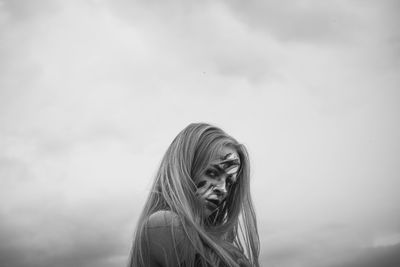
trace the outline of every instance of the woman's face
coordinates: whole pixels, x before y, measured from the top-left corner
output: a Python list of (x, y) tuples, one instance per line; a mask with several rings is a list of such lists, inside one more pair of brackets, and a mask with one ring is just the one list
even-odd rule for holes
[(228, 195), (233, 184), (236, 183), (237, 175), (240, 165), (240, 160), (236, 150), (229, 146), (223, 147), (209, 163), (206, 169), (203, 173), (197, 180), (197, 187), (196, 194), (204, 206), (204, 211), (206, 216), (209, 216), (218, 210)]

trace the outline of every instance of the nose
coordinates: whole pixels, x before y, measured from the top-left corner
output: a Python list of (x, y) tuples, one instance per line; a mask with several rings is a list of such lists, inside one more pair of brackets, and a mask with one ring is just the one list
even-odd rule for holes
[(218, 196), (223, 198), (227, 196), (227, 190), (225, 181), (222, 181), (214, 185), (214, 190), (213, 188), (214, 194), (215, 192)]

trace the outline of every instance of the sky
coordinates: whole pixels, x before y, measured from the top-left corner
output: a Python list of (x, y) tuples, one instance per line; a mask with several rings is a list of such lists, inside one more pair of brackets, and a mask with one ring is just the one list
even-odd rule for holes
[(64, 1), (0, 0), (0, 263), (1, 267), (126, 266), (136, 222), (163, 154), (175, 136), (191, 122), (207, 122), (220, 127), (247, 146), (250, 154), (252, 176), (251, 189), (257, 216), (261, 244), (260, 261), (262, 266), (281, 267), (400, 267), (400, 92), (400, 59), (399, 2), (387, 0), (319, 1), (315, 0), (275, 1), (108, 0)]

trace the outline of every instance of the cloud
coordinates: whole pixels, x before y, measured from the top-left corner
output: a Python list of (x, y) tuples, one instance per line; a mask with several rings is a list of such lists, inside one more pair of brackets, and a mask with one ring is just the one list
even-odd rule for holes
[(145, 154), (136, 155), (125, 141), (122, 147), (119, 137), (96, 132), (87, 139), (72, 140), (66, 144), (56, 142), (57, 146), (48, 145), (46, 137), (36, 137), (29, 146), (24, 136), (2, 139), (2, 158), (0, 162), (1, 192), (0, 216), (1, 220), (0, 229), (1, 242), (0, 247), (0, 259), (7, 266), (97, 266), (124, 265), (127, 259), (134, 226), (139, 210), (125, 209), (143, 201), (148, 179), (140, 179), (137, 174), (142, 172), (140, 168), (155, 169), (155, 166), (146, 166), (149, 162)]
[[(273, 36), (282, 41), (307, 42), (319, 42), (335, 44), (339, 41), (351, 41), (355, 37), (359, 37), (358, 31), (364, 32), (363, 28), (366, 23), (367, 16), (371, 20), (370, 14), (374, 12), (373, 18), (375, 22), (381, 25), (396, 18), (394, 10), (398, 9), (398, 5), (393, 1), (383, 1), (378, 4), (372, 1), (367, 2), (355, 1), (349, 1), (345, 3), (338, 1), (323, 2), (317, 1), (304, 1), (294, 3), (290, 1), (259, 1), (255, 0), (244, 3), (240, 1), (230, 1), (226, 3), (250, 29), (256, 29)], [(394, 30), (390, 27), (389, 32)]]
[(354, 14), (343, 6), (337, 1), (335, 2), (323, 3), (316, 1), (307, 1), (293, 3), (289, 1), (252, 1), (245, 3), (239, 1), (227, 2), (227, 3), (243, 22), (253, 29), (259, 30), (265, 33), (273, 36), (282, 41), (295, 41), (300, 42), (304, 41), (331, 42), (339, 39), (351, 37), (348, 34), (354, 30), (353, 26)]
[(400, 262), (400, 258), (399, 255), (400, 249), (399, 245), (390, 246), (375, 248), (353, 248), (349, 247), (347, 252), (345, 248), (340, 249), (336, 248), (336, 250), (332, 249), (328, 250), (323, 246), (327, 244), (320, 244), (318, 243), (311, 247), (309, 243), (305, 242), (303, 245), (298, 244), (294, 245), (287, 244), (281, 248), (268, 249), (268, 252), (263, 253), (262, 263), (269, 266), (310, 266), (315, 267), (319, 266), (340, 267), (391, 267), (398, 266)]
[(50, 15), (55, 11), (57, 11), (60, 6), (58, 1), (40, 0), (39, 2), (33, 3), (31, 1), (23, 0), (9, 1), (11, 0), (2, 0), (1, 3), (1, 8), (4, 14), (5, 13), (9, 20), (18, 23), (36, 19), (41, 16), (46, 16)]
[[(43, 205), (35, 210), (21, 210), (26, 217), (22, 218), (10, 213), (13, 218), (11, 220), (3, 217), (0, 233), (2, 240), (0, 248), (2, 263), (6, 266), (72, 266), (108, 266), (107, 262), (118, 259), (118, 264), (124, 264), (129, 250), (129, 244), (124, 243), (121, 228), (111, 227), (104, 226), (123, 225), (123, 223), (119, 222), (121, 215), (114, 212), (106, 206), (101, 205), (102, 213), (95, 210), (101, 207), (93, 207), (75, 208), (73, 213), (68, 212), (68, 207), (57, 204), (51, 209), (43, 207), (44, 203), (33, 203)], [(126, 234), (131, 230), (126, 227)], [(100, 214), (107, 214), (107, 216), (100, 216)], [(73, 215), (73, 220), (68, 219)], [(56, 198), (52, 198), (53, 203)]]
[(332, 267), (392, 267), (400, 265), (400, 245), (399, 244), (395, 245), (387, 246), (384, 247), (366, 248), (360, 251), (354, 256), (346, 262), (335, 265), (332, 265)]
[(3, 1), (0, 9), (1, 45), (0, 54), (0, 214), (1, 258), (11, 266), (88, 266), (121, 266), (127, 258), (135, 221), (163, 153), (176, 134), (191, 121), (206, 121), (220, 126), (248, 146), (252, 160), (253, 192), (259, 220), (263, 262), (281, 267), (298, 266), (327, 266), (341, 263), (338, 259), (349, 259), (351, 253), (361, 253), (360, 248), (399, 231), (398, 178), (399, 92), (398, 64), (397, 1), (370, 2), (360, 1), (322, 3), (310, 1), (292, 3), (278, 2), (152, 1), (94, 1), (45, 2)]
[[(8, 186), (2, 178), (2, 203), (0, 207), (0, 235), (1, 239), (0, 248), (0, 257), (3, 265), (8, 266), (101, 266), (120, 265), (126, 262), (133, 230), (134, 221), (139, 213), (124, 209), (128, 203), (135, 203), (142, 200), (139, 191), (134, 195), (128, 196), (114, 186), (122, 185), (115, 178), (113, 184), (109, 179), (107, 188), (103, 177), (94, 177), (98, 184), (88, 184), (89, 180), (81, 179), (76, 185), (72, 176), (62, 180), (51, 177), (42, 176), (18, 181), (9, 176)], [(118, 192), (121, 196), (114, 195), (113, 188)], [(99, 194), (104, 195), (99, 199)]]
[(307, 267), (330, 266), (337, 263), (341, 263), (345, 259), (352, 256), (363, 244), (368, 241), (364, 233), (351, 224), (334, 222), (324, 224), (311, 222), (299, 219), (290, 221), (284, 223), (280, 222), (275, 224), (268, 220), (262, 224), (261, 232), (261, 236), (264, 236), (263, 249), (261, 256), (262, 263), (267, 266), (294, 266)]
[[(152, 42), (162, 43), (160, 56), (170, 55), (175, 68), (183, 64), (186, 72), (199, 75), (202, 80), (206, 78), (214, 80), (221, 75), (233, 78), (242, 77), (251, 82), (256, 82), (274, 77), (276, 74), (271, 66), (275, 59), (279, 49), (273, 42), (251, 31), (237, 19), (228, 7), (222, 3), (212, 2), (188, 2), (172, 1), (168, 2), (158, 1), (149, 2), (143, 1), (128, 4), (124, 1), (108, 1), (107, 5), (113, 13), (130, 25), (145, 27), (149, 33)], [(217, 86), (214, 90), (221, 90)], [(185, 90), (192, 90), (190, 87)], [(213, 86), (212, 82), (209, 86)]]

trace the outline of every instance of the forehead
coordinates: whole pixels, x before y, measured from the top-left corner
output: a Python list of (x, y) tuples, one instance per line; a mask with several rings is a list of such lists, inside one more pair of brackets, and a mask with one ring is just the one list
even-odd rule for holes
[(210, 165), (228, 174), (234, 174), (238, 172), (240, 165), (240, 159), (236, 149), (235, 149), (231, 147), (222, 147), (210, 162)]
[(238, 154), (235, 148), (228, 146), (223, 146), (216, 154), (212, 160), (211, 161), (212, 164), (216, 163), (217, 164), (223, 161), (235, 158), (239, 158)]

